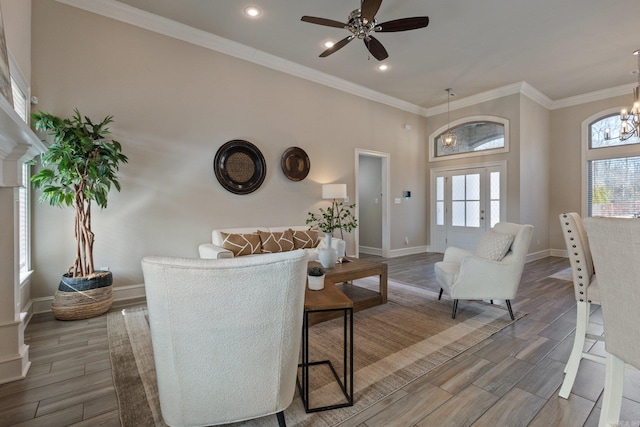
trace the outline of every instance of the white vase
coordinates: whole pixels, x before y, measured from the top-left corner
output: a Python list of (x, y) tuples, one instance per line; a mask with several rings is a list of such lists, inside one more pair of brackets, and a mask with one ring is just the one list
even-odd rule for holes
[(338, 258), (338, 253), (336, 249), (331, 246), (332, 237), (331, 233), (325, 233), (325, 247), (318, 250), (318, 255), (320, 264), (325, 268), (330, 268), (334, 267), (337, 262)]
[(322, 290), (324, 287), (324, 282), (325, 276), (324, 274), (321, 276), (313, 276), (309, 275), (308, 278), (308, 286), (310, 290)]

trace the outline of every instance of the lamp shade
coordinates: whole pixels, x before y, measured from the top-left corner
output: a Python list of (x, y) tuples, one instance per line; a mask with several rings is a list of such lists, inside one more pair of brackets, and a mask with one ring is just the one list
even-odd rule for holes
[(322, 184), (322, 199), (343, 199), (347, 197), (347, 188), (346, 184)]

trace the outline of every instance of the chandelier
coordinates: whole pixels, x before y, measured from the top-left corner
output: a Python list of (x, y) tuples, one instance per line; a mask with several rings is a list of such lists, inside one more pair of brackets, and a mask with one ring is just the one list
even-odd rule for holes
[(445, 149), (452, 149), (456, 146), (457, 138), (455, 134), (451, 133), (450, 126), (450, 97), (456, 95), (452, 92), (452, 88), (446, 88), (447, 96), (447, 121), (448, 123), (447, 128), (447, 132), (439, 136), (441, 146)]
[[(622, 142), (632, 137), (640, 137), (640, 119), (639, 121), (640, 113), (640, 49), (632, 53), (638, 57), (638, 69), (634, 72), (638, 77), (638, 85), (633, 89), (634, 99), (632, 107), (628, 109), (625, 108), (621, 110), (620, 117), (621, 124), (620, 127), (620, 134), (619, 138)], [(605, 133), (605, 139), (607, 140), (611, 139), (610, 131), (606, 128)]]

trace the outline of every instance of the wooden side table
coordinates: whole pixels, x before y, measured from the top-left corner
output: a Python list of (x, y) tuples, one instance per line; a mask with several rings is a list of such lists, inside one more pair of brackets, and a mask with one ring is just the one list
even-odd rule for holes
[[(324, 289), (319, 291), (309, 290), (307, 285), (305, 295), (302, 340), (302, 362), (299, 366), (302, 370), (301, 380), (296, 382), (307, 413), (329, 410), (353, 405), (353, 302), (329, 280), (325, 278)], [(343, 311), (343, 374), (341, 379), (330, 360), (314, 361), (309, 362), (309, 317), (312, 313), (325, 312), (334, 312)], [(309, 400), (309, 367), (323, 364), (329, 366), (335, 379), (343, 392), (346, 402), (319, 407), (311, 408)]]
[[(351, 282), (357, 279), (374, 276), (379, 276), (379, 289), (376, 291), (362, 288), (353, 284), (346, 286), (339, 287), (354, 303), (354, 311), (358, 311), (373, 307), (387, 302), (388, 265), (385, 263), (372, 261), (365, 259), (349, 258), (349, 259), (330, 268), (326, 269), (326, 276), (332, 281), (337, 284), (344, 282)], [(308, 265), (320, 265), (318, 262), (312, 261)]]

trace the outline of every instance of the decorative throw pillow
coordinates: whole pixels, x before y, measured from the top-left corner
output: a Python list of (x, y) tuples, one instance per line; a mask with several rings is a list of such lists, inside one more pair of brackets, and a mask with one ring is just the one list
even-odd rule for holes
[(509, 250), (514, 239), (514, 235), (497, 233), (492, 230), (488, 230), (483, 235), (474, 254), (476, 255), (489, 260), (498, 261), (502, 260)]
[(240, 256), (261, 253), (261, 243), (259, 235), (257, 233), (237, 234), (232, 234), (221, 232), (223, 240), (222, 244), (223, 248), (229, 250), (234, 253), (234, 256)]
[(290, 251), (294, 249), (294, 242), (291, 230), (286, 230), (283, 232), (272, 232), (258, 231), (262, 245), (262, 253), (274, 253)]
[(293, 230), (293, 238), (295, 249), (315, 248), (318, 244), (320, 237), (320, 233), (315, 230)]

